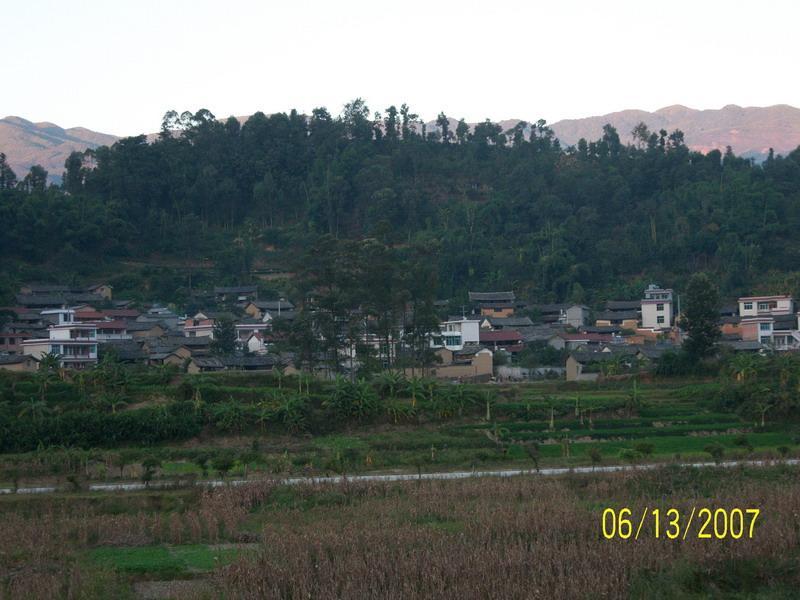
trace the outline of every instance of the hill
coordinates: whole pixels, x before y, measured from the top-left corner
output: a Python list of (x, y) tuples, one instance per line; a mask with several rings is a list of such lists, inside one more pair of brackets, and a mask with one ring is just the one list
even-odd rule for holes
[(689, 148), (704, 153), (716, 149), (724, 152), (726, 146), (731, 146), (737, 155), (758, 158), (766, 156), (771, 147), (778, 153), (786, 154), (800, 145), (800, 109), (786, 105), (778, 105), (767, 107), (744, 107), (729, 105), (717, 110), (695, 110), (678, 104), (651, 112), (636, 110), (627, 110), (587, 118), (559, 121), (551, 126), (563, 144), (574, 145), (581, 138), (592, 140), (602, 135), (602, 128), (607, 122), (617, 129), (624, 143), (631, 141), (630, 131), (640, 122), (644, 122), (651, 131), (666, 130), (670, 132), (676, 129), (683, 131)]
[(0, 120), (0, 150), (6, 154), (9, 164), (20, 178), (35, 164), (40, 164), (46, 169), (53, 180), (60, 180), (66, 159), (72, 151), (79, 151), (104, 145), (112, 144), (119, 138), (113, 135), (97, 132), (81, 127), (65, 129), (53, 123), (47, 122), (35, 123), (16, 116), (10, 116)]
[[(776, 153), (786, 154), (800, 145), (800, 109), (787, 105), (778, 105), (767, 107), (744, 107), (729, 105), (720, 109), (698, 110), (675, 104), (652, 112), (632, 109), (596, 116), (558, 121), (550, 126), (564, 146), (576, 144), (581, 137), (591, 141), (602, 136), (602, 127), (608, 122), (618, 130), (623, 143), (632, 142), (630, 134), (635, 125), (643, 121), (651, 131), (680, 129), (684, 132), (687, 145), (691, 150), (706, 152), (716, 149), (723, 151), (730, 145), (738, 156), (763, 159), (772, 147)], [(48, 171), (51, 180), (60, 181), (65, 159), (72, 152), (114, 143), (120, 137), (110, 134), (97, 132), (81, 127), (64, 129), (50, 122), (34, 123), (19, 117), (10, 116), (0, 120), (0, 150), (6, 154), (10, 164), (19, 177), (23, 176), (33, 164), (40, 164)], [(506, 130), (517, 124), (520, 119), (509, 119), (498, 122)], [(428, 132), (436, 129), (435, 121), (427, 123)], [(154, 141), (157, 134), (148, 134), (148, 141)], [(236, 117), (242, 125), (249, 117)], [(456, 120), (451, 119), (451, 129), (455, 130)]]

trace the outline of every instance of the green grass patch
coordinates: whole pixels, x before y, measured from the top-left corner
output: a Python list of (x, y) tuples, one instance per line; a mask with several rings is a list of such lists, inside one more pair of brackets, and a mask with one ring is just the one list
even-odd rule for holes
[(126, 547), (101, 547), (90, 550), (88, 554), (90, 560), (95, 564), (121, 572), (131, 574), (149, 574), (167, 577), (176, 577), (187, 576), (197, 572), (206, 572), (233, 561), (244, 551), (240, 548), (217, 549), (204, 545), (160, 546)]

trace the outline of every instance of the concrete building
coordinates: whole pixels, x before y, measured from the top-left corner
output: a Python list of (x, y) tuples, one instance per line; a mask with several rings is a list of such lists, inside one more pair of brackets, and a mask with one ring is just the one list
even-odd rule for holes
[(672, 325), (674, 313), (673, 306), (673, 290), (669, 289), (664, 289), (654, 284), (650, 284), (644, 293), (644, 297), (641, 302), (642, 320), (642, 327), (646, 329), (669, 329)]
[(453, 319), (441, 322), (439, 334), (432, 336), (430, 343), (430, 348), (444, 348), (451, 351), (458, 351), (462, 350), (466, 347), (479, 345), (480, 339), (480, 321), (476, 319), (469, 319), (465, 317), (460, 319)]

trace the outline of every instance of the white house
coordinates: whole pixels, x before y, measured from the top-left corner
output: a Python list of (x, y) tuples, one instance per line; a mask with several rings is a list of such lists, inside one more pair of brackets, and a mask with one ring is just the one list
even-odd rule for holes
[(56, 310), (43, 311), (43, 315), (52, 315), (57, 317), (57, 322), (48, 329), (49, 337), (45, 339), (35, 339), (23, 341), (23, 353), (38, 359), (48, 352), (59, 356), (60, 366), (66, 368), (83, 369), (97, 364), (97, 327), (95, 323), (76, 322), (74, 318), (75, 311), (71, 309), (58, 309)]
[(792, 314), (794, 311), (794, 306), (793, 297), (786, 295), (777, 295), (775, 296), (761, 296), (745, 297), (739, 298), (739, 316), (743, 318), (750, 317), (762, 317), (768, 315), (779, 315)]
[(462, 350), (465, 346), (478, 345), (480, 341), (480, 320), (465, 318), (444, 321), (440, 323), (440, 332), (432, 336), (430, 343), (431, 348), (445, 348), (449, 350), (456, 351)]
[(666, 329), (671, 327), (674, 313), (673, 306), (673, 290), (669, 289), (663, 289), (654, 284), (650, 284), (644, 293), (644, 297), (641, 302), (642, 318), (642, 327), (648, 329)]

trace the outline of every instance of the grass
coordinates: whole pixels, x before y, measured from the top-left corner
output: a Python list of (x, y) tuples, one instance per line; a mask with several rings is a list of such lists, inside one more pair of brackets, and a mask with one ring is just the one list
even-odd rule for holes
[(88, 551), (87, 558), (92, 562), (103, 567), (111, 568), (118, 572), (129, 574), (179, 578), (202, 572), (207, 572), (236, 560), (244, 551), (239, 548), (228, 548), (222, 549), (209, 547), (208, 545), (196, 545), (168, 546), (164, 545), (135, 547), (100, 547)]

